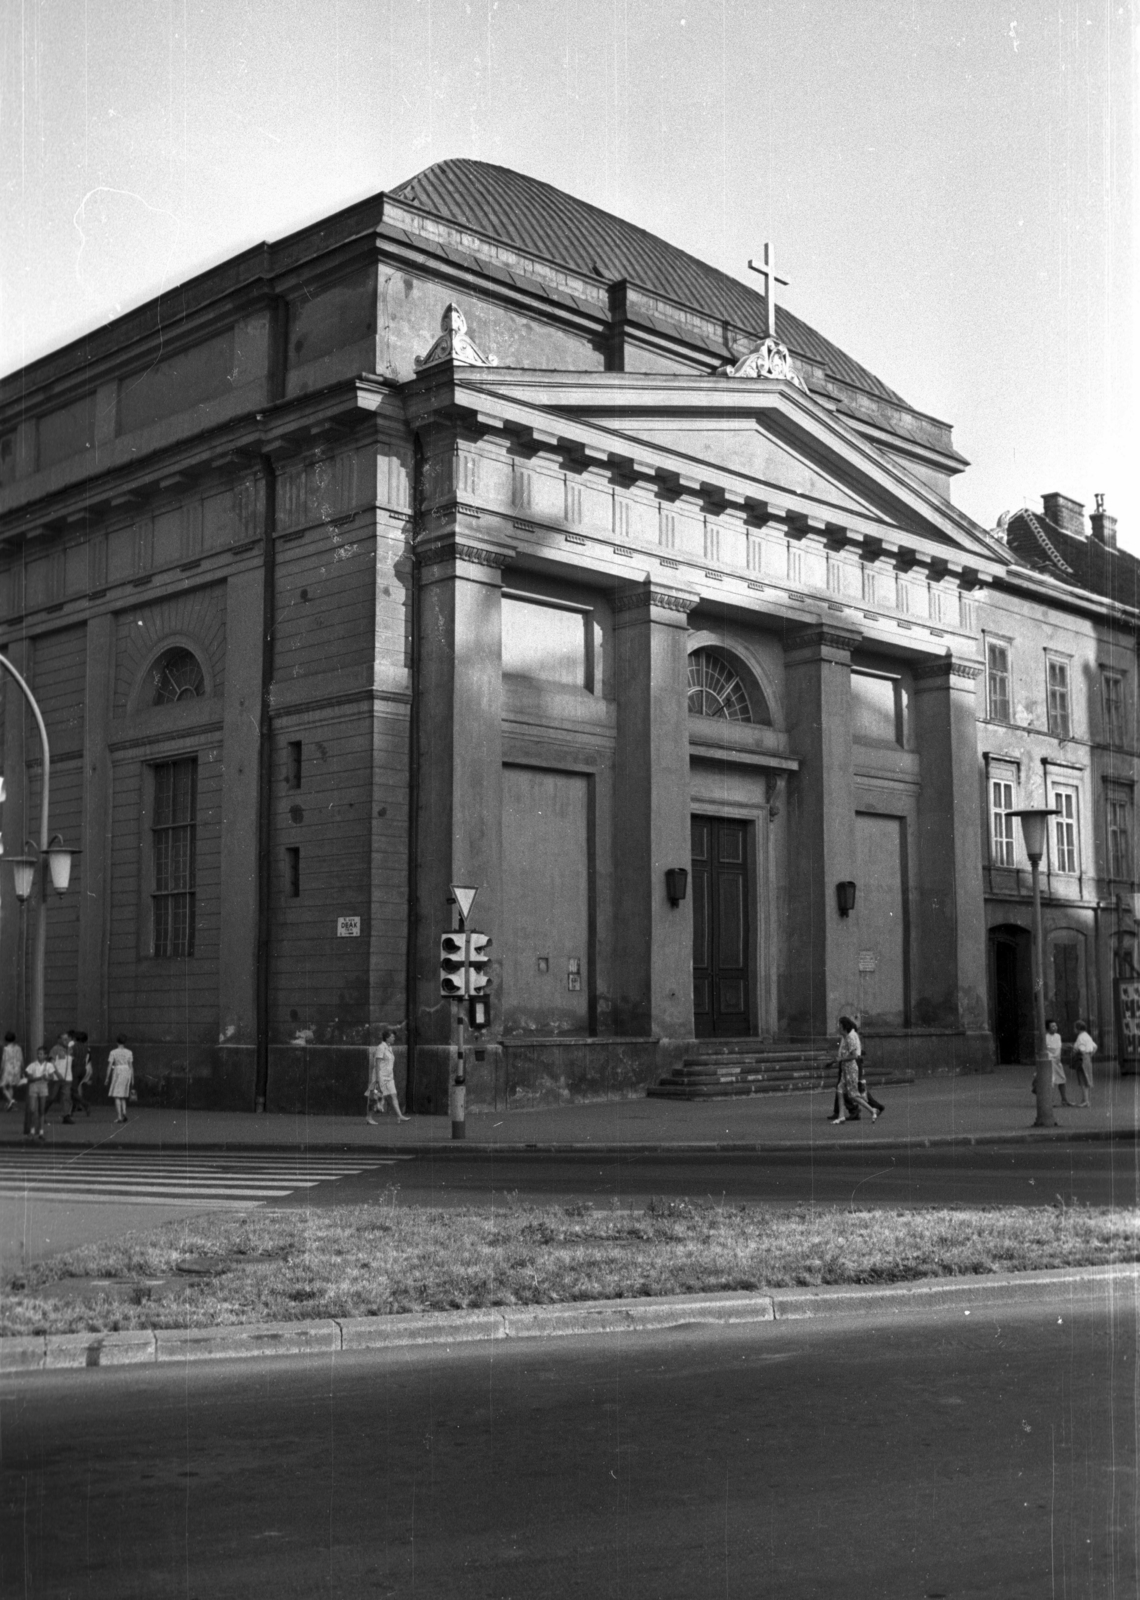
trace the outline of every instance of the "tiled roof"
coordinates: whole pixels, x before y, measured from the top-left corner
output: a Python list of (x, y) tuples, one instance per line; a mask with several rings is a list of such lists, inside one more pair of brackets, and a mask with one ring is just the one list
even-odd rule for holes
[(1092, 537), (1081, 537), (1063, 530), (1043, 513), (1024, 508), (1011, 516), (1006, 526), (1006, 539), (1011, 553), (1025, 565), (1048, 572), (1086, 591), (1103, 596), (1123, 606), (1140, 608), (1140, 560), (1129, 551), (1109, 548)]
[[(503, 167), (463, 158), (438, 162), (389, 192), (397, 199), (504, 244), (610, 282), (624, 280), (761, 337), (768, 331), (765, 296), (651, 233), (541, 181)], [(777, 303), (777, 334), (792, 350), (820, 364), (832, 378), (911, 410), (893, 390), (796, 316)]]

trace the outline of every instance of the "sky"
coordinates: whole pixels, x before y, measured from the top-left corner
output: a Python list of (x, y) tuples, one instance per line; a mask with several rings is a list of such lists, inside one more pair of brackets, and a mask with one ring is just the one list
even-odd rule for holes
[(1140, 432), (1136, 386), (1140, 299), (1135, 232), (1140, 156), (1140, 0), (415, 0), (0, 0), (0, 372), (7, 373), (254, 242), (278, 236), (447, 157), (468, 156), (520, 169), (633, 221), (747, 281), (747, 260), (773, 241), (789, 307), (925, 412), (954, 423), (956, 446), (973, 464), (954, 486), (954, 501), (984, 526), (1056, 489), (1091, 506), (1098, 491), (1119, 520), (1121, 541), (1140, 554)]

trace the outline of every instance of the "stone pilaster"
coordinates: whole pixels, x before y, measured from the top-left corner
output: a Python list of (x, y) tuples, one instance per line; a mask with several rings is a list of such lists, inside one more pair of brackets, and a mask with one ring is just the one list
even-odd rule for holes
[(433, 528), (415, 548), (419, 572), (419, 638), (416, 692), (417, 761), (418, 767), (416, 882), (416, 1044), (412, 1096), (418, 1110), (445, 1110), (454, 1031), (454, 1006), (439, 994), (438, 955), (440, 933), (453, 926), (448, 887), (455, 882), (479, 888), (471, 923), (493, 936), (492, 1001), (494, 1015), (499, 1018), (502, 994), (500, 953), (504, 936), (500, 923), (502, 858), (502, 570), (515, 553), (507, 544), (452, 527)]
[(84, 786), (82, 891), (79, 908), (79, 936), (77, 1024), (100, 1042), (108, 1037), (107, 952), (109, 945), (110, 873), (109, 852), (111, 832), (112, 770), (108, 745), (114, 670), (114, 619), (109, 615), (93, 616), (87, 623), (84, 746)]
[[(919, 881), (922, 910), (913, 1020), (920, 1025), (954, 1027), (983, 1034), (987, 1027), (986, 978), (986, 940), (983, 895), (982, 820), (980, 815), (976, 718), (976, 683), (982, 667), (945, 658), (916, 667), (914, 728), (923, 770), (918, 812)], [(983, 1039), (979, 1065), (990, 1064)]]
[(249, 1088), (250, 1110), (253, 1106), (254, 1056), (257, 1036), (258, 854), (258, 815), (262, 646), (264, 625), (264, 581), (260, 567), (228, 579), (226, 596), (227, 650), (223, 716), (223, 824), (221, 836), (221, 890), (218, 998), (219, 1046), (224, 1055), (224, 1071), (231, 1080)]
[(788, 779), (788, 936), (784, 967), (783, 1009), (787, 1031), (794, 1036), (819, 1039), (833, 1032), (839, 1012), (854, 1007), (858, 990), (856, 922), (839, 916), (835, 884), (856, 878), (855, 803), (852, 738), (851, 652), (859, 643), (858, 635), (816, 624), (789, 633), (785, 641), (785, 686), (789, 751), (800, 759), (800, 770)]
[(688, 616), (698, 597), (683, 590), (645, 584), (625, 589), (614, 598), (614, 679), (617, 703), (613, 861), (614, 934), (612, 1015), (615, 1033), (664, 1039), (690, 1037), (693, 1031), (691, 899), (671, 908), (665, 889), (665, 871), (671, 867), (689, 867), (691, 857), (687, 693)]

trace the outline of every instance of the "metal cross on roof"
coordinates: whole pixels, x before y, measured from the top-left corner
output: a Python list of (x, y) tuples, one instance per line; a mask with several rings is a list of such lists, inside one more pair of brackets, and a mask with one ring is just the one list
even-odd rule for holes
[(769, 242), (765, 242), (763, 265), (749, 258), (748, 267), (765, 278), (765, 295), (767, 310), (767, 334), (773, 339), (776, 335), (776, 322), (775, 318), (776, 304), (775, 284), (788, 286), (788, 280), (776, 274), (775, 265), (774, 249)]

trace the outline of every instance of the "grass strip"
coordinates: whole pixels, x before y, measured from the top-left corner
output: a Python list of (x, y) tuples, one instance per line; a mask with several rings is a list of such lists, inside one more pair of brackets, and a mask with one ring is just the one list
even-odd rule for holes
[[(669, 1201), (652, 1201), (644, 1211), (595, 1210), (587, 1204), (436, 1210), (402, 1206), (391, 1200), (319, 1211), (277, 1210), (204, 1215), (78, 1249), (32, 1267), (6, 1285), (0, 1306), (0, 1335), (188, 1327), (309, 1318), (379, 1316), (408, 1312), (832, 1284), (884, 1284), (921, 1280), (1140, 1260), (1140, 1210), (1072, 1207), (893, 1210), (814, 1207), (788, 1210)], [(201, 1276), (181, 1277), (178, 1264), (209, 1267)]]

